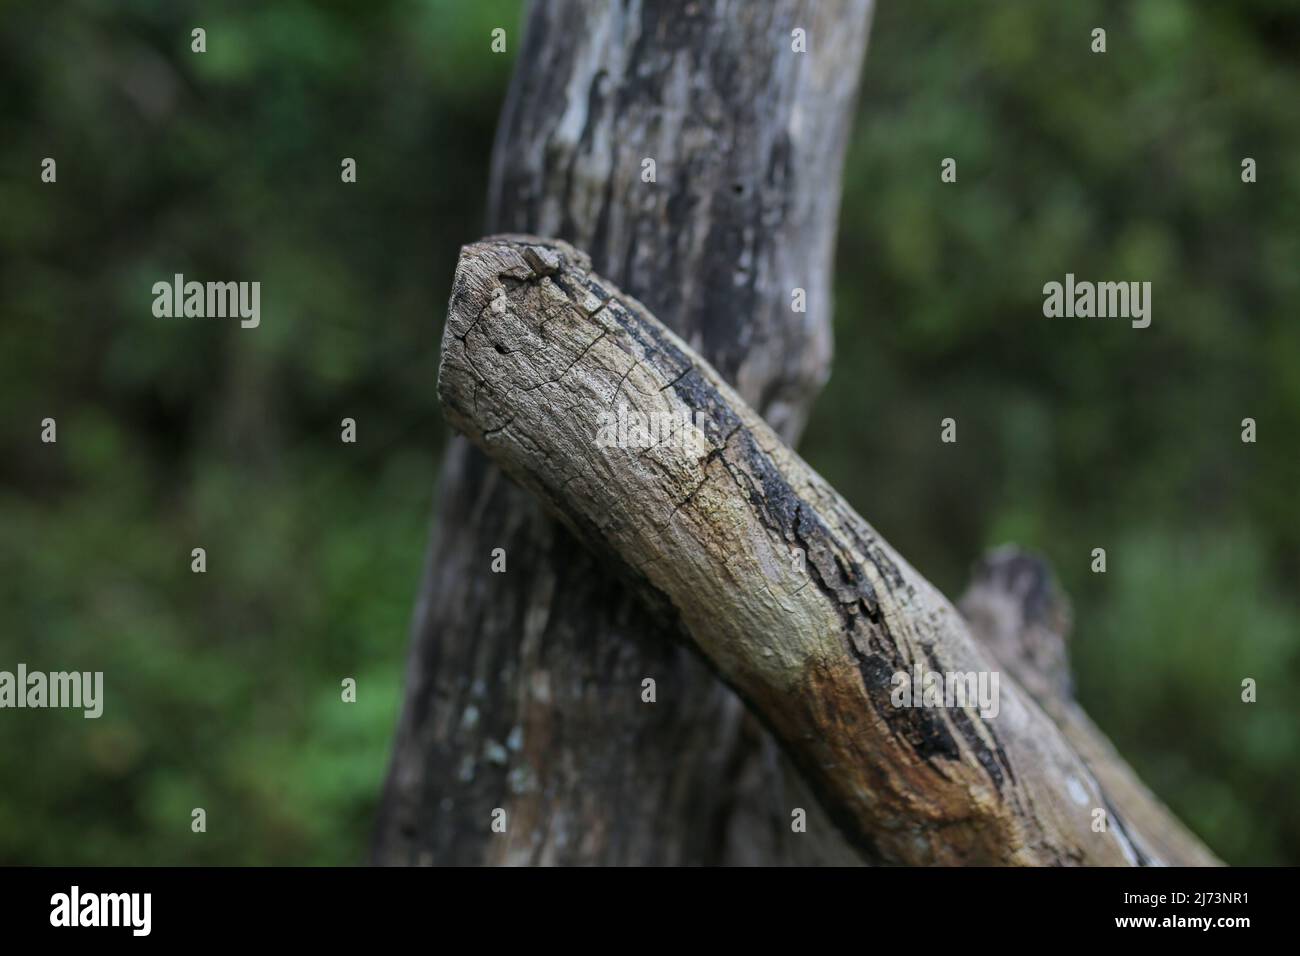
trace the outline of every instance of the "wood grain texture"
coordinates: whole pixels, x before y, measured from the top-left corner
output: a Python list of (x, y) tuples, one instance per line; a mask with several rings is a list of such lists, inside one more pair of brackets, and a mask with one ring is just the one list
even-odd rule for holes
[[(439, 484), (437, 513), (414, 619), (406, 691), (378, 821), (373, 858), (378, 863), (662, 864), (851, 862), (858, 859), (826, 821), (771, 739), (690, 648), (674, 641), (674, 624), (649, 613), (626, 586), (465, 441), (448, 447)], [(600, 270), (653, 307), (664, 321), (712, 362), (790, 443), (795, 440), (829, 366), (831, 271), (843, 158), (872, 7), (871, 0), (656, 0), (532, 3), (493, 154), (488, 230), (543, 233), (571, 240), (588, 250)], [(791, 839), (790, 809), (807, 808), (810, 833)], [(508, 834), (492, 835), (489, 815), (498, 806), (508, 812)], [(659, 703), (642, 703), (639, 684), (647, 677), (657, 680)], [(790, 50), (794, 28), (807, 30), (808, 53)], [(507, 573), (489, 571), (496, 547), (507, 553)], [(789, 308), (794, 287), (807, 292), (806, 313)], [(644, 158), (656, 160), (656, 183), (640, 181)]]
[[(917, 864), (1128, 865), (1181, 862), (1170, 843), (1142, 835), (1117, 794), (1033, 698), (972, 635), (963, 617), (804, 462), (713, 368), (638, 302), (595, 274), (587, 257), (563, 242), (499, 235), (462, 250), (445, 329), (438, 390), (447, 419), (529, 491), (608, 567), (617, 569), (655, 616), (685, 636), (774, 732), (846, 835), (870, 861)], [(981, 716), (974, 706), (900, 707), (891, 699), (894, 676), (919, 665), (938, 673), (1001, 673), (997, 716)], [(608, 415), (621, 405), (635, 414), (700, 423), (702, 436), (683, 426), (653, 442), (607, 443)], [(1104, 833), (1093, 830), (1098, 808), (1107, 813)]]

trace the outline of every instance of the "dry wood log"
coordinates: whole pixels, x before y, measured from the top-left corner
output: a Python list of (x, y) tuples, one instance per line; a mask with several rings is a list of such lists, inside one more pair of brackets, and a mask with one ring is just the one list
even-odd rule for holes
[[(788, 804), (808, 802), (782, 785), (789, 775), (773, 739), (693, 654), (669, 639), (628, 590), (467, 442), (453, 439), (441, 466), (436, 517), (413, 623), (406, 692), (377, 825), (373, 859), (382, 864), (631, 864), (800, 863), (851, 858), (843, 845), (828, 853), (791, 833)], [(532, 2), (492, 156), (487, 230), (540, 233), (570, 240), (590, 253), (600, 272), (640, 299), (714, 365), (792, 445), (830, 365), (831, 274), (843, 159), (874, 0), (658, 0), (642, 3)], [(655, 677), (663, 704), (642, 704), (640, 682)], [(508, 811), (508, 833), (494, 835), (488, 824), (494, 807)], [(508, 573), (489, 570), (497, 548), (508, 556)], [(793, 289), (805, 290), (807, 312), (790, 309)], [(641, 181), (646, 158), (658, 162), (655, 183)], [(791, 49), (796, 28), (806, 36), (806, 53)]]
[(1038, 703), (1094, 774), (1108, 800), (1122, 810), (1111, 812), (1122, 820), (1141, 858), (1187, 865), (1219, 865), (1219, 860), (1150, 792), (1074, 698), (1067, 645), (1071, 620), (1069, 606), (1043, 560), (1012, 546), (988, 553), (976, 564), (971, 583), (957, 604), (976, 638)]
[[(1011, 674), (1001, 674), (994, 706), (899, 706), (899, 677), (921, 669), (942, 675), (996, 675), (1000, 664), (975, 640), (961, 615), (763, 422), (712, 368), (633, 299), (593, 273), (586, 257), (566, 244), (523, 236), (498, 236), (464, 248), (457, 271), (444, 336), (438, 388), (446, 417), (564, 523), (604, 563), (619, 568), (666, 628), (683, 634), (777, 736), (845, 834), (870, 861), (919, 864), (1069, 864), (1124, 865), (1205, 862), (1182, 844), (1138, 832), (1145, 810), (1132, 817), (1112, 777), (1099, 772)], [(635, 428), (610, 440), (611, 414), (658, 424), (652, 439)]]

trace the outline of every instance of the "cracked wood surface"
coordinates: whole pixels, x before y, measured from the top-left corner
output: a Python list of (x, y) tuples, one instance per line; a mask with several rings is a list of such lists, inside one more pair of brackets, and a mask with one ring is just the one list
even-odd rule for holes
[[(464, 248), (457, 271), (444, 336), (438, 387), (446, 418), (553, 512), (606, 566), (617, 567), (657, 617), (674, 624), (775, 733), (848, 838), (872, 861), (919, 864), (1062, 864), (1127, 865), (1186, 862), (1187, 846), (1140, 834), (1112, 777), (1098, 771), (1009, 672), (1002, 674), (998, 715), (984, 718), (972, 707), (918, 708), (893, 706), (891, 677), (919, 665), (936, 672), (990, 672), (1001, 667), (952, 606), (784, 443), (715, 371), (641, 305), (592, 272), (588, 258), (562, 242), (500, 235)], [(616, 406), (679, 422), (684, 414), (700, 416), (706, 444), (701, 450), (675, 432), (650, 447), (611, 447), (597, 440)], [(1105, 832), (1092, 829), (1096, 808), (1108, 810)]]
[[(439, 478), (437, 511), (413, 622), (406, 688), (376, 828), (373, 860), (385, 864), (676, 864), (858, 862), (817, 807), (771, 737), (702, 662), (610, 572), (467, 442), (450, 442)], [(827, 372), (830, 356), (831, 274), (843, 159), (873, 3), (869, 0), (658, 0), (533, 2), (493, 150), (487, 230), (541, 233), (570, 240), (588, 251), (600, 271), (641, 300), (707, 359), (793, 444)], [(639, 683), (648, 676), (658, 681), (659, 704), (642, 704)], [(790, 808), (808, 809), (808, 833), (791, 835)], [(498, 807), (508, 812), (508, 833), (492, 834), (489, 815)], [(641, 182), (641, 161), (648, 156), (657, 162), (657, 182)], [(808, 53), (791, 52), (791, 30), (806, 29)], [(790, 310), (791, 289), (806, 290), (807, 312)], [(497, 547), (507, 554), (507, 573), (489, 570)]]

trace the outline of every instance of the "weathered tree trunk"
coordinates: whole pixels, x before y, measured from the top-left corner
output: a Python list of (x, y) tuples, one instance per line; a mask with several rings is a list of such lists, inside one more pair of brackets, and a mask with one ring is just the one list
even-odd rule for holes
[[(775, 733), (848, 837), (873, 861), (910, 864), (1124, 865), (1210, 863), (1214, 858), (1155, 802), (1067, 696), (1063, 627), (1053, 629), (1043, 586), (1019, 563), (991, 564), (967, 599), (968, 612), (984, 620), (985, 642), (977, 641), (963, 617), (770, 429), (703, 359), (637, 302), (594, 273), (586, 256), (562, 242), (501, 235), (463, 249), (445, 328), (438, 389), (448, 420), (534, 495), (607, 567), (618, 567), (656, 618), (684, 634)], [(900, 700), (898, 679), (922, 670), (952, 680), (970, 674), (963, 698)], [(615, 408), (633, 429), (610, 430)], [(999, 597), (1008, 595), (1012, 613), (998, 620)]]
[[(804, 785), (788, 773), (767, 735), (675, 635), (667, 616), (649, 615), (602, 562), (594, 560), (479, 454), (457, 439), (449, 448), (442, 475), (439, 512), (416, 616), (407, 690), (379, 821), (374, 859), (383, 863), (692, 863), (851, 859), (830, 827), (820, 827), (819, 842), (789, 840), (789, 808)], [(872, 0), (585, 2), (534, 4), (494, 150), (489, 222), (493, 230), (526, 231), (569, 239), (589, 252), (601, 271), (642, 300), (714, 365), (787, 441), (793, 443), (827, 371), (830, 352), (830, 275), (842, 162)], [(507, 810), (507, 834), (489, 830), (494, 808)], [(657, 702), (642, 702), (642, 679), (656, 680)], [(506, 573), (490, 571), (497, 547), (505, 551)], [(807, 53), (791, 49), (795, 29), (805, 30)], [(807, 312), (791, 309), (794, 289), (804, 290)], [(652, 159), (656, 181), (642, 181)]]

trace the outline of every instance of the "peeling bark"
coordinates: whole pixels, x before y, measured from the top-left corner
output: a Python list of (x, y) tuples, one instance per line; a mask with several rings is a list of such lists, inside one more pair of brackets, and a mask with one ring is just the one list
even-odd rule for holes
[[(1125, 865), (1181, 862), (1191, 843), (1151, 833), (1150, 805), (1134, 800), (1132, 780), (1088, 748), (1096, 731), (1066, 715), (1054, 722), (1029, 690), (976, 639), (962, 616), (781, 440), (712, 367), (630, 296), (594, 273), (587, 257), (563, 242), (500, 235), (462, 250), (445, 329), (438, 387), (447, 419), (546, 506), (601, 562), (619, 571), (653, 616), (691, 642), (778, 738), (846, 836), (869, 861), (912, 864)], [(920, 666), (937, 673), (1001, 674), (997, 714), (983, 714), (972, 704), (911, 708), (893, 700), (894, 676)], [(620, 404), (650, 420), (700, 423), (699, 436), (687, 426), (608, 444), (608, 414)], [(1048, 655), (1043, 688), (1060, 687)], [(1105, 830), (1094, 830), (1097, 810), (1105, 810)]]

